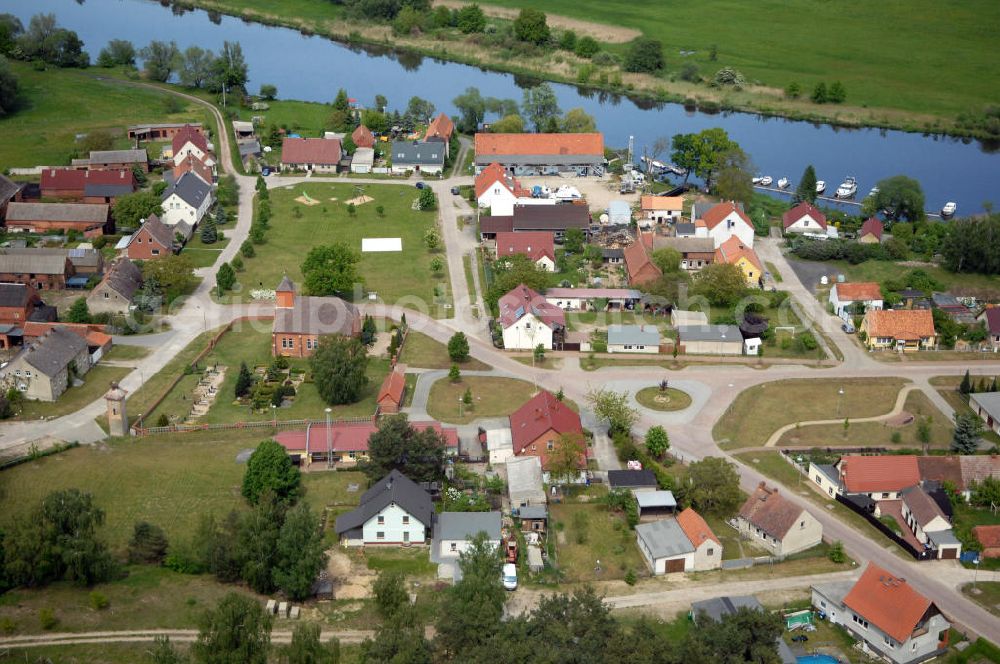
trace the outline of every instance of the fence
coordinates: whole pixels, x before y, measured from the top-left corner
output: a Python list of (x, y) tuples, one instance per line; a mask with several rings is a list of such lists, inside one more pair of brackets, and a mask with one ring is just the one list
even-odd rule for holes
[[(310, 425), (325, 425), (325, 420), (307, 419), (297, 419), (295, 420), (273, 420), (227, 423), (183, 424), (160, 427), (133, 427), (133, 433), (137, 436), (172, 433), (183, 433), (201, 431), (279, 429), (306, 427)], [(331, 421), (331, 425), (340, 424), (370, 423), (377, 416), (377, 410), (371, 417), (344, 418)]]
[(835, 497), (836, 500), (857, 514), (865, 518), (871, 525), (917, 560), (936, 559), (936, 553), (931, 550), (917, 550), (908, 542), (897, 534), (885, 524), (878, 520), (864, 507), (856, 503), (850, 499), (838, 493)]

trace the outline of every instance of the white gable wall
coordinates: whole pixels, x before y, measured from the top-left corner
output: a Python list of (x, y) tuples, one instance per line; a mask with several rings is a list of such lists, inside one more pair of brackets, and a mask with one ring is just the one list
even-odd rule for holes
[[(742, 220), (736, 212), (732, 212), (714, 227), (708, 231), (708, 236), (712, 238), (716, 249), (731, 237), (736, 235), (747, 248), (752, 248), (754, 240), (754, 229)], [(696, 237), (700, 237), (698, 234), (696, 228)]]
[(553, 335), (552, 329), (540, 321), (532, 313), (527, 313), (511, 326), (503, 330), (504, 348), (509, 349), (518, 349), (531, 350), (541, 343), (544, 349), (552, 349)]
[(364, 544), (394, 544), (425, 543), (426, 528), (423, 524), (398, 505), (390, 504), (366, 522), (362, 527)]

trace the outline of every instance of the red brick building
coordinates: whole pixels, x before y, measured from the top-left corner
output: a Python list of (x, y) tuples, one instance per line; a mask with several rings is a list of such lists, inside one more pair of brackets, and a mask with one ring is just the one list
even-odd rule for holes
[(654, 281), (662, 276), (662, 271), (651, 261), (651, 249), (647, 244), (647, 237), (651, 243), (652, 237), (641, 233), (639, 239), (624, 249), (624, 256), (629, 284), (633, 286), (642, 285)]
[(362, 322), (360, 314), (355, 306), (337, 297), (323, 297), (297, 296), (293, 282), (286, 275), (276, 290), (276, 301), (275, 316), (272, 331), (272, 356), (309, 357), (318, 345), (320, 336), (336, 334), (355, 337), (360, 335)]
[(133, 125), (128, 128), (128, 138), (134, 140), (150, 140), (154, 141), (167, 140), (171, 140), (179, 132), (188, 128), (195, 130), (199, 133), (203, 133), (203, 129), (201, 123), (162, 123), (160, 124), (149, 124)]
[[(543, 390), (510, 415), (511, 435), (514, 455), (518, 457), (529, 456), (539, 457), (544, 471), (549, 471), (548, 459), (563, 434), (578, 434), (582, 437), (582, 425), (579, 415), (549, 392)], [(580, 457), (579, 467), (582, 471), (586, 469), (586, 449)]]
[(0, 283), (0, 323), (22, 326), (28, 320), (35, 308), (41, 304), (41, 299), (36, 290), (30, 285), (18, 283)]
[(352, 133), (351, 138), (357, 148), (374, 148), (375, 140), (373, 133), (363, 124), (357, 127)]
[(9, 230), (42, 233), (55, 230), (69, 231), (74, 230), (82, 233), (87, 237), (99, 236), (114, 229), (109, 215), (110, 206), (106, 204), (64, 203), (35, 203), (13, 202), (8, 205), (4, 224)]
[(131, 169), (115, 169), (88, 171), (66, 168), (43, 170), (40, 183), (41, 195), (45, 198), (54, 198), (100, 204), (113, 202), (116, 197), (134, 192), (136, 188), (136, 181)]
[(393, 369), (386, 377), (381, 387), (377, 396), (377, 404), (379, 408), (379, 412), (385, 414), (393, 414), (398, 413), (402, 405), (405, 389), (405, 365), (401, 365), (397, 364)]
[(9, 254), (0, 248), (0, 282), (27, 284), (38, 290), (65, 289), (67, 278), (72, 276), (75, 272), (71, 262), (67, 255), (53, 252), (24, 253), (18, 252)]
[(171, 255), (174, 247), (174, 232), (170, 227), (162, 223), (156, 215), (151, 215), (131, 237), (124, 253), (130, 260), (149, 260)]

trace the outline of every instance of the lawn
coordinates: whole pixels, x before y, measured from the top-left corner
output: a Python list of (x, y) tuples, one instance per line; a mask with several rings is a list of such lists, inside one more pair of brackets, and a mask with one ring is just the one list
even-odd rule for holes
[(195, 357), (207, 346), (209, 342), (220, 330), (215, 329), (204, 332), (197, 337), (178, 353), (158, 372), (154, 376), (146, 378), (141, 388), (129, 396), (127, 404), (131, 419), (134, 424), (138, 416), (146, 412), (162, 392), (167, 389), (167, 386), (193, 362)]
[(962, 586), (962, 592), (970, 599), (983, 607), (992, 614), (1000, 616), (1000, 582), (982, 581), (984, 582), (977, 582), (974, 590), (972, 583)]
[[(890, 426), (884, 422), (860, 422), (850, 423), (846, 433), (842, 424), (834, 424), (805, 426), (786, 432), (778, 442), (778, 446), (799, 446), (822, 447), (831, 446), (903, 448), (922, 449), (922, 444), (917, 437), (917, 422), (921, 417), (932, 417), (930, 447), (934, 449), (947, 449), (951, 445), (953, 428), (949, 419), (921, 392), (913, 391), (908, 394), (903, 408), (918, 419), (910, 423), (902, 426)], [(900, 442), (893, 442), (892, 437), (897, 431), (900, 435)]]
[(526, 366), (549, 370), (559, 370), (562, 366), (562, 358), (545, 357), (540, 361), (535, 361), (534, 355), (510, 355), (512, 359)]
[(781, 283), (783, 280), (781, 273), (773, 263), (768, 261), (764, 263), (766, 267), (771, 276), (776, 283)]
[(194, 268), (208, 267), (213, 265), (221, 252), (229, 244), (229, 239), (225, 238), (212, 244), (206, 245), (201, 240), (200, 233), (196, 232), (182, 250), (181, 254), (189, 258)]
[[(429, 265), (434, 255), (428, 251), (422, 240), (425, 231), (436, 227), (436, 213), (411, 210), (411, 205), (419, 192), (413, 187), (401, 185), (302, 184), (270, 191), (273, 216), (265, 243), (256, 247), (256, 257), (244, 260), (246, 271), (238, 275), (238, 280), (247, 287), (275, 287), (286, 273), (304, 291), (300, 266), (310, 247), (343, 241), (361, 257), (356, 269), (364, 281), (364, 293), (376, 293), (379, 299), (390, 305), (398, 304), (425, 311), (437, 317), (448, 317), (454, 312), (442, 305), (449, 303), (447, 263), (441, 273), (432, 275)], [(361, 252), (362, 238), (401, 238), (402, 252)], [(372, 202), (357, 206), (355, 216), (350, 215), (344, 202), (362, 194), (374, 198)], [(305, 193), (318, 204), (308, 205), (295, 201)], [(383, 217), (376, 212), (379, 206), (383, 207)]]
[[(648, 569), (637, 546), (635, 532), (628, 528), (623, 515), (611, 512), (599, 504), (550, 504), (552, 526), (548, 536), (556, 538), (555, 564), (567, 582), (591, 582), (599, 580), (622, 579), (628, 570), (632, 570), (639, 576), (648, 576)], [(601, 571), (596, 571), (596, 561), (600, 561)]]
[(652, 386), (639, 390), (635, 396), (637, 401), (644, 407), (659, 411), (672, 411), (683, 410), (691, 405), (691, 397), (686, 393), (680, 390), (673, 388), (668, 388), (667, 393), (662, 392), (658, 386)]
[[(896, 378), (856, 378), (832, 381), (825, 379), (792, 379), (761, 384), (743, 391), (730, 406), (713, 428), (713, 436), (726, 449), (764, 445), (770, 435), (782, 426), (808, 420), (854, 418), (880, 415), (891, 411), (899, 391), (906, 381)], [(841, 397), (837, 390), (844, 390)]]
[[(942, 268), (934, 266), (921, 266), (921, 270), (933, 279), (941, 283), (944, 290), (977, 294), (982, 298), (995, 297), (1000, 293), (1000, 277), (993, 275), (987, 275), (968, 273), (953, 273)], [(880, 283), (885, 281), (898, 279), (910, 269), (890, 261), (878, 261), (870, 260), (854, 266), (846, 261), (831, 261), (825, 262), (830, 268), (846, 275), (848, 281), (874, 281)]]
[(140, 360), (146, 357), (150, 353), (151, 349), (147, 347), (121, 344), (114, 344), (109, 352), (103, 355), (103, 360), (108, 360), (128, 362)]
[(138, 88), (96, 79), (106, 70), (48, 69), (39, 73), (26, 63), (8, 60), (20, 83), (22, 106), (17, 111), (0, 118), (0, 134), (5, 138), (0, 144), (0, 163), (4, 168), (68, 164), (70, 155), (79, 149), (75, 136), (95, 130), (109, 130), (116, 138), (117, 147), (130, 147), (125, 130), (128, 125), (141, 122), (209, 122), (208, 110), (194, 104), (180, 101), (180, 112), (168, 113), (164, 101), (174, 96), (154, 89)]
[[(448, 354), (447, 346), (424, 334), (411, 329), (407, 334), (400, 361), (408, 367), (432, 369), (450, 369), (453, 363)], [(470, 357), (466, 362), (458, 364), (461, 370), (488, 370), (490, 366), (480, 361)]]
[[(765, 0), (751, 4), (737, 0), (714, 0), (693, 4), (591, 0), (552, 0), (544, 5), (545, 12), (608, 25), (637, 29), (664, 44), (670, 70), (693, 62), (708, 79), (722, 66), (732, 66), (749, 79), (780, 90), (793, 81), (799, 83), (808, 94), (818, 82), (841, 81), (847, 90), (847, 102), (853, 105), (878, 106), (951, 116), (968, 109), (979, 108), (1000, 96), (1000, 80), (981, 76), (992, 66), (993, 35), (987, 27), (1000, 23), (1000, 5), (990, 0), (976, 0), (958, 5), (919, 0), (904, 5), (853, 0), (827, 4), (801, 0)], [(533, 0), (487, 0), (487, 4), (518, 8), (538, 6)], [(947, 69), (951, 86), (940, 86), (938, 74)], [(680, 59), (677, 51), (695, 51)], [(711, 58), (712, 48), (718, 48), (717, 58)]]
[(712, 531), (720, 540), (722, 544), (722, 560), (733, 560), (748, 557), (767, 555), (768, 552), (749, 541), (743, 540), (735, 529), (726, 523), (725, 519), (708, 513), (703, 513), (706, 522)]
[[(199, 419), (198, 423), (213, 423), (271, 419), (271, 413), (251, 413), (247, 405), (241, 405), (235, 399), (235, 386), (241, 362), (245, 362), (250, 368), (267, 366), (271, 361), (271, 342), (270, 321), (248, 321), (222, 336), (215, 348), (199, 364), (199, 369), (217, 365), (226, 367), (225, 377), (218, 391), (218, 395), (207, 414)], [(368, 416), (374, 413), (377, 393), (389, 369), (388, 360), (372, 357), (369, 361), (368, 371), (369, 381), (359, 401), (353, 404), (332, 406), (332, 418)], [(147, 423), (154, 424), (162, 412), (173, 422), (185, 417), (191, 408), (192, 393), (200, 378), (201, 372), (183, 377), (160, 406), (147, 417)], [(275, 418), (283, 420), (308, 418), (323, 419), (326, 406), (307, 373), (307, 380), (303, 382), (289, 407), (278, 409)], [(309, 360), (290, 358), (290, 367), (309, 371)]]
[[(938, 392), (952, 407), (956, 413), (971, 413), (973, 412), (964, 397), (957, 392), (958, 386), (962, 380), (962, 376), (940, 376), (929, 379), (930, 384), (936, 388)], [(982, 437), (986, 440), (993, 443), (1000, 444), (1000, 437), (996, 433), (985, 429), (982, 433)], [(978, 377), (974, 379), (978, 383)]]
[[(526, 402), (535, 392), (534, 386), (528, 382), (507, 378), (496, 377), (466, 376), (456, 383), (452, 383), (449, 378), (442, 378), (432, 385), (427, 406), (427, 413), (434, 419), (456, 424), (467, 424), (476, 419), (508, 415)], [(467, 389), (472, 390), (473, 406), (467, 406), (460, 404), (462, 397)]]
[(103, 396), (112, 381), (120, 380), (132, 370), (124, 367), (104, 366), (99, 364), (80, 378), (85, 382), (82, 386), (69, 388), (54, 402), (33, 401), (25, 400), (17, 419), (34, 420), (44, 417), (57, 417), (74, 412)]

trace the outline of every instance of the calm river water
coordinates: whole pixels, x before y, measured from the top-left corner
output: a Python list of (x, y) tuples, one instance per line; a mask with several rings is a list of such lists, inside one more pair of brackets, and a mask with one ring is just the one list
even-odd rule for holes
[[(533, 84), (514, 76), (412, 55), (376, 54), (285, 28), (268, 27), (225, 16), (212, 20), (204, 10), (174, 14), (171, 9), (147, 0), (0, 0), (0, 11), (18, 15), (25, 24), (36, 12), (54, 12), (60, 25), (78, 31), (93, 59), (110, 38), (125, 38), (140, 46), (154, 39), (175, 41), (181, 49), (193, 44), (217, 50), (224, 40), (240, 41), (249, 64), (250, 90), (255, 92), (261, 83), (275, 83), (282, 98), (329, 102), (341, 86), (363, 103), (371, 104), (376, 94), (386, 95), (391, 107), (402, 109), (413, 94), (431, 100), (439, 110), (454, 112), (451, 100), (471, 85), (479, 88), (483, 95), (521, 100), (523, 86)], [(740, 113), (713, 115), (687, 111), (678, 104), (652, 105), (609, 94), (586, 93), (571, 85), (554, 85), (562, 110), (580, 106), (595, 117), (608, 145), (624, 147), (634, 135), (637, 156), (658, 137), (722, 126), (750, 155), (759, 172), (777, 179), (785, 175), (795, 184), (807, 164), (813, 163), (829, 194), (848, 175), (857, 177), (861, 197), (881, 178), (901, 173), (919, 179), (925, 190), (928, 210), (936, 211), (949, 199), (959, 203), (959, 215), (982, 211), (984, 201), (1000, 202), (1000, 152), (988, 152), (978, 142), (875, 129), (847, 129)]]

